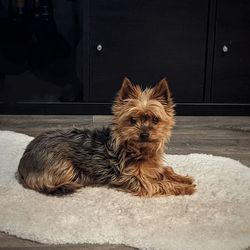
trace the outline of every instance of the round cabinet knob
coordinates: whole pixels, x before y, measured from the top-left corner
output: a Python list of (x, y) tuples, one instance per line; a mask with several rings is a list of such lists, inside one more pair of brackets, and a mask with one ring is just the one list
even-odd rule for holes
[(229, 49), (228, 46), (224, 45), (222, 48), (222, 50), (224, 53), (228, 52)]
[(98, 44), (96, 48), (98, 52), (99, 51), (102, 51), (103, 48), (101, 44)]

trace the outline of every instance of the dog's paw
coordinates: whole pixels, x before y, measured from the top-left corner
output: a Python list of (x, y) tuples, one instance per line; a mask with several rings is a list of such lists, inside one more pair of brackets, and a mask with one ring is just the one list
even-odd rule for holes
[(188, 176), (184, 176), (183, 179), (183, 183), (189, 184), (193, 184), (194, 182), (194, 181), (193, 177), (186, 175)]
[(182, 184), (180, 188), (178, 190), (176, 194), (177, 195), (191, 195), (195, 193), (196, 191), (196, 185), (194, 184), (191, 185), (187, 184)]
[(194, 184), (190, 185), (189, 184), (186, 188), (185, 186), (185, 194), (187, 195), (191, 195), (195, 193), (197, 189), (196, 190), (196, 185)]

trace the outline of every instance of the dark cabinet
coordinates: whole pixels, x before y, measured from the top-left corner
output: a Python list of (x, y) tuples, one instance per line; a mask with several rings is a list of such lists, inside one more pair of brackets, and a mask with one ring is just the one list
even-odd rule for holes
[(231, 103), (250, 103), (250, 2), (246, 0), (218, 0), (215, 41), (213, 81), (212, 84), (212, 102)]
[(0, 100), (13, 103), (24, 102), (28, 102), (32, 103), (37, 102), (57, 102), (82, 101), (82, 85), (81, 74), (79, 70), (79, 56), (81, 49), (81, 26), (80, 13), (78, 12), (76, 3), (69, 1), (54, 1), (44, 0), (40, 1), (26, 0), (21, 1), (11, 0), (0, 0), (0, 79), (1, 89)]
[(111, 104), (124, 76), (145, 87), (154, 84), (165, 76), (169, 81), (177, 107), (177, 115), (250, 115), (250, 0), (188, 0), (184, 1), (168, 0), (28, 0), (0, 0), (0, 113), (45, 114), (109, 114)]
[[(122, 77), (127, 76), (135, 82), (144, 86), (154, 84), (165, 76), (169, 79), (172, 90), (174, 94), (175, 101), (180, 102), (203, 102), (204, 75), (206, 46), (207, 12), (208, 1), (198, 1), (194, 0), (184, 1), (178, 1), (172, 0), (164, 1), (158, 0), (152, 1), (130, 0), (126, 1), (108, 0), (101, 1), (91, 1), (90, 6), (91, 53), (90, 72), (90, 101), (107, 102), (111, 100), (119, 87)], [(98, 45), (103, 47), (98, 51)]]

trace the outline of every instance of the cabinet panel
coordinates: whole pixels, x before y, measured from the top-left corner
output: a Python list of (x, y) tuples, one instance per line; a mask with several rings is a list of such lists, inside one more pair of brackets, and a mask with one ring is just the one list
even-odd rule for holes
[[(153, 1), (147, 0), (101, 0), (103, 1), (92, 0), (90, 3), (90, 29), (91, 41), (90, 64), (90, 87), (89, 100), (99, 102), (107, 102), (111, 101), (120, 85), (123, 77), (127, 76), (135, 82), (144, 86), (154, 84), (165, 76), (169, 80), (174, 96), (176, 102), (203, 102), (204, 75), (205, 59), (208, 1), (188, 0), (190, 1), (177, 1), (173, 0), (163, 1), (157, 0)], [(98, 43), (103, 47), (99, 52), (97, 48)]]
[(212, 102), (244, 103), (250, 103), (250, 13), (250, 1), (244, 0), (218, 0), (216, 35), (215, 47), (214, 66), (212, 88)]
[(36, 1), (28, 0), (24, 1), (8, 0), (0, 0), (0, 72), (0, 101), (9, 102), (43, 102), (82, 101), (82, 65), (81, 53), (82, 49), (80, 40), (81, 38), (81, 24), (79, 8), (79, 3), (65, 0), (40, 0)]

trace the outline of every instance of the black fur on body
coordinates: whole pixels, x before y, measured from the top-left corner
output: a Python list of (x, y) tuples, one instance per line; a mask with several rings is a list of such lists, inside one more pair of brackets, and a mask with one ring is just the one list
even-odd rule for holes
[(88, 185), (111, 185), (120, 176), (122, 164), (125, 154), (119, 150), (115, 150), (110, 128), (101, 128), (103, 129), (87, 130), (89, 129), (82, 130), (78, 129), (66, 130), (57, 130), (44, 133), (40, 135), (30, 142), (25, 151), (20, 161), (18, 168), (19, 180), (25, 187), (49, 194), (60, 194), (71, 193), (76, 189)]

